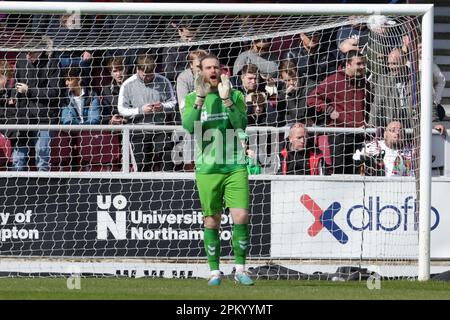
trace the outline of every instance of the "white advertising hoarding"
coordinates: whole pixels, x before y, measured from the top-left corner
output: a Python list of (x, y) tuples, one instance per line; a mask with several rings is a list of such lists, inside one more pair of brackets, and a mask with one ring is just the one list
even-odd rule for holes
[[(271, 256), (283, 258), (330, 259), (362, 258), (381, 259), (416, 259), (418, 254), (417, 212), (414, 207), (415, 195), (414, 180), (400, 179), (394, 183), (385, 180), (375, 181), (348, 181), (332, 179), (328, 181), (312, 179), (308, 181), (272, 181), (271, 236)], [(447, 209), (445, 198), (450, 195), (450, 182), (433, 182), (431, 225), (432, 229), (431, 258), (450, 258), (450, 209)]]

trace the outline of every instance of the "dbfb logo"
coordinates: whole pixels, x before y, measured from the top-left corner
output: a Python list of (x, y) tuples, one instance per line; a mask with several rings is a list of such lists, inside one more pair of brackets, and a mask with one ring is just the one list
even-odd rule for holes
[[(308, 229), (308, 234), (312, 237), (316, 236), (325, 228), (340, 244), (345, 244), (349, 241), (349, 237), (339, 224), (335, 222), (336, 216), (340, 213), (346, 213), (345, 217), (345, 221), (348, 227), (354, 231), (398, 232), (405, 232), (418, 230), (418, 214), (415, 202), (413, 196), (406, 196), (404, 200), (401, 204), (395, 204), (382, 201), (381, 196), (369, 196), (367, 203), (352, 205), (346, 210), (340, 202), (334, 201), (324, 210), (306, 193), (299, 198), (301, 203), (314, 217), (315, 221)], [(436, 229), (440, 221), (440, 216), (439, 211), (432, 206), (431, 211), (434, 216), (434, 222), (431, 227), (431, 230)], [(339, 217), (341, 222), (343, 217)]]
[[(412, 196), (407, 196), (401, 204), (383, 203), (383, 202), (380, 196), (368, 196), (368, 202), (364, 205), (354, 205), (348, 210), (346, 218), (348, 226), (353, 230), (358, 231), (368, 230), (369, 231), (379, 231), (392, 232), (400, 230), (405, 231), (418, 230), (418, 212), (416, 206), (416, 202)], [(432, 206), (431, 211), (434, 216), (434, 222), (430, 229), (433, 230), (437, 227), (440, 221), (440, 216), (438, 210)]]
[[(160, 213), (156, 211), (151, 211), (147, 214), (140, 210), (126, 210), (128, 206), (128, 202), (126, 197), (122, 195), (117, 195), (113, 197), (110, 195), (97, 195), (97, 205), (100, 210), (97, 211), (97, 239), (102, 240), (108, 240), (109, 233), (116, 240), (203, 240), (203, 234), (202, 228), (203, 220), (203, 216), (201, 211), (193, 211), (189, 213), (176, 214), (171, 212), (169, 213)], [(223, 230), (220, 234), (221, 240), (230, 240), (232, 235), (230, 230)], [(233, 223), (230, 215), (223, 214), (221, 219), (222, 226)]]

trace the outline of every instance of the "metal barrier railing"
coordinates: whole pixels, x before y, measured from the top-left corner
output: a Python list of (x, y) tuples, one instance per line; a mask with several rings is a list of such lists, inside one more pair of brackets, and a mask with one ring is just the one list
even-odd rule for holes
[[(174, 140), (183, 137), (184, 142), (193, 142), (193, 136), (186, 132), (182, 126), (172, 125), (139, 124), (127, 125), (61, 125), (43, 124), (41, 125), (3, 125), (1, 130), (36, 131), (42, 130), (61, 131), (120, 131), (122, 135), (121, 150), (122, 174), (130, 174), (130, 142), (131, 132), (136, 131), (162, 131), (175, 133)], [(290, 127), (287, 126), (283, 127), (250, 126), (245, 130), (250, 137), (254, 135), (272, 134), (270, 144), (279, 144), (279, 134), (283, 134), (287, 137)], [(311, 126), (307, 128), (309, 133), (317, 133), (321, 134), (340, 133), (371, 134), (376, 134), (377, 129), (373, 128), (342, 128)], [(191, 143), (183, 152), (183, 160), (194, 161), (194, 148)], [(444, 171), (444, 175), (450, 174), (450, 164)], [(263, 158), (268, 158), (270, 163), (272, 155), (263, 154)], [(414, 129), (406, 129), (405, 134), (411, 134)], [(271, 152), (276, 154), (278, 149), (274, 148)], [(440, 134), (437, 130), (433, 130), (434, 135)], [(269, 173), (274, 170), (272, 168), (264, 173)], [(264, 137), (264, 142), (268, 137)], [(450, 158), (445, 163), (450, 162)], [(444, 149), (450, 149), (450, 144), (449, 147)]]

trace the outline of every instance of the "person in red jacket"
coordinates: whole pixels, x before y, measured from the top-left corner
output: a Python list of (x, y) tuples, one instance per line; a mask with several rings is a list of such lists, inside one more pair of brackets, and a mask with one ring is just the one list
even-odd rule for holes
[[(315, 115), (324, 115), (325, 126), (329, 127), (350, 128), (359, 128), (364, 126), (368, 112), (368, 102), (365, 77), (366, 65), (366, 57), (357, 51), (350, 51), (347, 55), (345, 66), (329, 76), (314, 89), (309, 93), (307, 100), (307, 104), (311, 114), (311, 110)], [(333, 159), (333, 169), (334, 173), (355, 174), (355, 168), (353, 164), (352, 155), (361, 145), (364, 140), (363, 134), (347, 133), (334, 133), (329, 135), (329, 142)]]

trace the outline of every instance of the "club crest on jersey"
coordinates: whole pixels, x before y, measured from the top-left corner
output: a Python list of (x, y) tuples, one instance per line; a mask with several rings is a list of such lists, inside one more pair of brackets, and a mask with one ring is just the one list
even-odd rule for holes
[(206, 121), (207, 121), (208, 117), (207, 111), (205, 110), (204, 109), (201, 113), (200, 120), (202, 123)]

